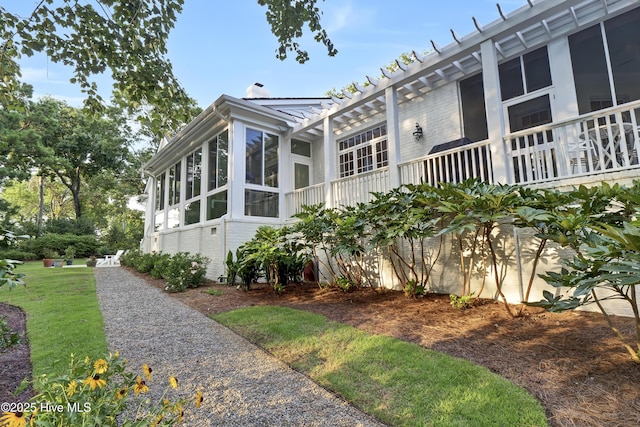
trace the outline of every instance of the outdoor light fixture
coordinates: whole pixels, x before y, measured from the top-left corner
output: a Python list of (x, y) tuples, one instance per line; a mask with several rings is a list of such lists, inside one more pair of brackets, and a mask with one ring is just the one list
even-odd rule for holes
[(417, 123), (416, 123), (414, 132), (413, 133), (413, 137), (415, 142), (419, 142), (422, 140), (423, 136), (423, 131), (421, 126)]

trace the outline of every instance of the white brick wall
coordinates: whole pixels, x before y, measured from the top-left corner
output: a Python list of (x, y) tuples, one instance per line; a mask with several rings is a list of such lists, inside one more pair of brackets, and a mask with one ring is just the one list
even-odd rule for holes
[[(458, 98), (458, 90), (456, 81), (432, 91), (428, 94), (400, 104), (398, 108), (400, 129), (400, 162), (406, 162), (427, 155), (434, 145), (462, 138), (461, 129), (461, 121)], [(416, 143), (413, 139), (413, 132), (417, 121), (423, 129), (424, 136), (422, 142)]]

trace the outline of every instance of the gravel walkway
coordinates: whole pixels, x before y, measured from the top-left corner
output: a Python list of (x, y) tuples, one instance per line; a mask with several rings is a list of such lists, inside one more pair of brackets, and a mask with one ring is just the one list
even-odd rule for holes
[(169, 375), (177, 376), (181, 390), (190, 396), (198, 389), (203, 390), (204, 403), (198, 411), (190, 407), (186, 412), (183, 425), (198, 427), (219, 426), (382, 426), (378, 422), (343, 401), (223, 326), (165, 294), (122, 268), (96, 268), (95, 273), (98, 297), (104, 320), (107, 339), (111, 351), (119, 350), (122, 357), (127, 360), (130, 369), (137, 369), (146, 362), (153, 370), (152, 390), (163, 388)]

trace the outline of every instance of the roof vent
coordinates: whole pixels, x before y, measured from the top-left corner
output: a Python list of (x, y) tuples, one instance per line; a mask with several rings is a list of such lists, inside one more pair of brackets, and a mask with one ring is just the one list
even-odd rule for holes
[(253, 85), (249, 86), (246, 90), (246, 97), (249, 98), (269, 98), (270, 94), (268, 90), (264, 88), (264, 85), (260, 83), (254, 83)]

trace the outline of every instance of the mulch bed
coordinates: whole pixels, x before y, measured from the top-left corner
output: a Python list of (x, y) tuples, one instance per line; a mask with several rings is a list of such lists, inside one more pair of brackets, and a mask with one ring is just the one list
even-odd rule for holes
[(20, 344), (0, 351), (0, 402), (6, 402), (13, 403), (26, 402), (33, 394), (32, 388), (28, 387), (15, 397), (13, 393), (20, 385), (23, 379), (30, 379), (32, 368), (30, 358), (30, 350), (28, 340), (26, 334), (26, 315), (22, 309), (5, 303), (0, 303), (0, 318), (5, 317), (10, 330), (19, 334), (21, 339)]

